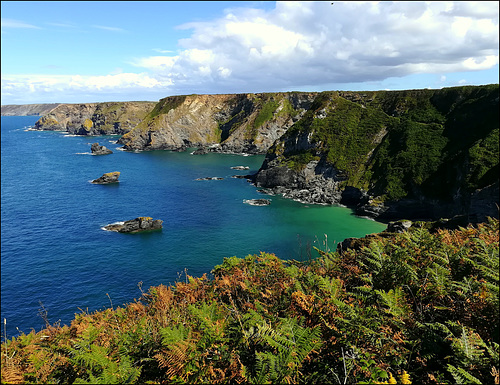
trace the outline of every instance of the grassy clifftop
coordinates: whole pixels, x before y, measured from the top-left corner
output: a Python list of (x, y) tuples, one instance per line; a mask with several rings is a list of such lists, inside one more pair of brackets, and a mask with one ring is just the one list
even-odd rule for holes
[[(449, 198), (457, 184), (470, 190), (481, 188), (498, 180), (499, 138), (499, 117), (498, 113), (499, 93), (498, 84), (475, 87), (460, 87), (437, 90), (383, 91), (358, 93), (352, 92), (324, 92), (317, 97), (308, 112), (270, 150), (271, 155), (280, 156), (285, 164), (292, 157), (306, 153), (321, 157), (346, 175), (346, 185), (362, 188), (375, 195), (394, 200), (423, 193), (433, 198)], [(307, 148), (299, 148), (295, 145), (297, 137), (309, 135)]]
[(406, 233), (374, 235), (364, 239), (358, 249), (343, 252), (320, 252), (320, 257), (308, 263), (285, 262), (270, 254), (252, 255), (243, 259), (229, 258), (213, 269), (213, 279), (189, 277), (173, 286), (154, 286), (137, 301), (124, 307), (77, 315), (70, 326), (54, 326), (9, 340), (1, 346), (3, 383), (287, 383), (417, 383), (421, 384), (498, 383), (499, 335), (499, 274), (499, 224), (497, 219), (474, 227), (430, 232), (423, 227), (413, 227)]

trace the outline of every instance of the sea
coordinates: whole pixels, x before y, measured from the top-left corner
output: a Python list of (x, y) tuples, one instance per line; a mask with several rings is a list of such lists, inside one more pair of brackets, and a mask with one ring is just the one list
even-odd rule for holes
[[(317, 250), (335, 250), (337, 243), (349, 237), (359, 237), (385, 229), (386, 225), (369, 219), (354, 216), (352, 210), (341, 206), (305, 204), (278, 196), (266, 195), (245, 179), (233, 177), (257, 172), (265, 157), (261, 155), (237, 155), (212, 153), (194, 156), (191, 149), (185, 152), (161, 151), (125, 152), (117, 145), (118, 136), (73, 136), (63, 132), (29, 130), (40, 117), (36, 116), (1, 116), (1, 316), (3, 324), (2, 339), (44, 328), (47, 321), (51, 324), (69, 325), (76, 314), (120, 306), (132, 302), (152, 286), (169, 285), (186, 280), (187, 275), (197, 277), (207, 274), (227, 257), (243, 257), (262, 252), (275, 253), (280, 259), (306, 261), (319, 256)], [(148, 233), (124, 234), (103, 230), (105, 225), (139, 217), (147, 216), (163, 220), (163, 230)], [(112, 171), (120, 171), (119, 183), (106, 185), (91, 184), (92, 180)], [(111, 155), (93, 156), (89, 148), (94, 141), (114, 151)], [(271, 205), (259, 206), (247, 204), (250, 199), (270, 199)], [(208, 177), (224, 178), (212, 180), (197, 180)], [(244, 165), (246, 170), (232, 169)]]

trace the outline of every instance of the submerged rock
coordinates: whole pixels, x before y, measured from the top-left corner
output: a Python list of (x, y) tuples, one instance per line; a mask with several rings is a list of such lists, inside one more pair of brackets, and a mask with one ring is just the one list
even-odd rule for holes
[(205, 177), (201, 178), (197, 178), (196, 180), (198, 181), (213, 180), (222, 180), (225, 178), (219, 177)]
[(118, 179), (120, 175), (120, 172), (115, 171), (117, 172), (111, 172), (103, 174), (102, 176), (97, 179), (94, 180), (90, 183), (99, 184), (106, 184), (115, 183), (119, 182)]
[(115, 223), (104, 226), (104, 229), (108, 231), (113, 231), (123, 233), (134, 233), (146, 231), (157, 230), (162, 229), (162, 225), (163, 221), (158, 219), (154, 220), (150, 217), (139, 217), (134, 219), (123, 222)]
[(113, 152), (104, 146), (100, 146), (99, 143), (93, 143), (91, 146), (91, 151), (93, 155), (104, 155), (113, 153)]
[(247, 166), (233, 166), (235, 167), (231, 167), (231, 169), (238, 170), (247, 170), (250, 168)]
[(271, 201), (267, 199), (249, 199), (247, 200), (243, 200), (243, 203), (256, 206), (263, 206), (270, 205), (271, 203)]

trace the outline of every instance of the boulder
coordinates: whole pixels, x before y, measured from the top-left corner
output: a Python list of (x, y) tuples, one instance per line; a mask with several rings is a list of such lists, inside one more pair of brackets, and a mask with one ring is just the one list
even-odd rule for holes
[(104, 146), (100, 146), (99, 143), (93, 143), (91, 146), (91, 151), (93, 155), (105, 155), (110, 154), (113, 152)]
[(115, 183), (119, 182), (118, 179), (120, 175), (120, 172), (114, 171), (116, 172), (111, 172), (103, 174), (102, 176), (97, 179), (93, 180), (91, 183), (98, 184), (106, 184)]
[(412, 225), (412, 222), (408, 220), (401, 220), (399, 221), (389, 222), (388, 226), (386, 230), (387, 232), (396, 233), (402, 233), (409, 229)]
[(163, 221), (158, 219), (154, 220), (150, 217), (139, 217), (134, 219), (123, 222), (116, 223), (110, 224), (104, 227), (105, 230), (118, 232), (123, 233), (135, 233), (139, 232), (157, 230), (162, 229), (162, 225)]

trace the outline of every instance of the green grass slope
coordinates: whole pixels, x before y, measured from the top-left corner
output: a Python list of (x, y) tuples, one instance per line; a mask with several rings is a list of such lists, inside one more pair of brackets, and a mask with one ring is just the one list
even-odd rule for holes
[[(323, 159), (346, 175), (345, 186), (357, 187), (382, 200), (418, 199), (423, 196), (428, 199), (453, 200), (457, 193), (469, 193), (498, 181), (499, 147), (499, 85), (482, 86), (456, 87), (437, 90), (383, 91), (363, 92), (324, 92), (319, 94), (311, 107), (301, 120), (294, 124), (269, 151), (268, 157), (280, 159), (283, 166), (292, 163), (296, 170), (301, 170), (300, 159), (305, 163), (314, 157)], [(297, 137), (308, 135), (307, 147), (297, 148)]]

